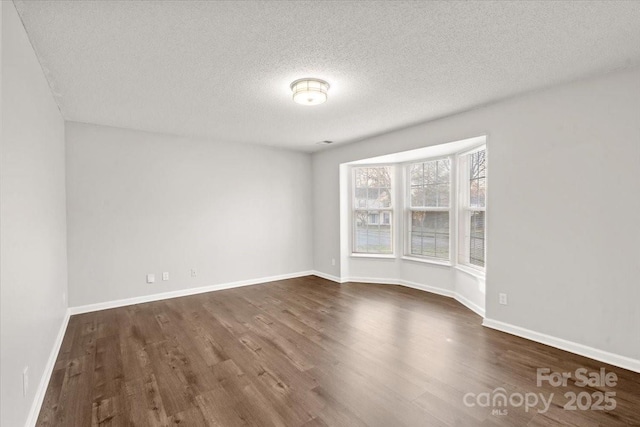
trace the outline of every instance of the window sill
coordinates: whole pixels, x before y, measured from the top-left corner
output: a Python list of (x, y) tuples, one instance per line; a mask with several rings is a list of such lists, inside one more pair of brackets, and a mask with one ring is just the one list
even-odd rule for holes
[(359, 258), (386, 259), (394, 259), (397, 257), (393, 254), (372, 254), (356, 253), (352, 253), (350, 257), (355, 258)]
[(485, 272), (463, 265), (457, 265), (453, 268), (460, 271), (480, 279), (484, 280), (486, 276)]
[(451, 267), (452, 265), (450, 261), (432, 259), (407, 256), (402, 256), (401, 259), (403, 260), (416, 262), (429, 264), (433, 264), (442, 266)]

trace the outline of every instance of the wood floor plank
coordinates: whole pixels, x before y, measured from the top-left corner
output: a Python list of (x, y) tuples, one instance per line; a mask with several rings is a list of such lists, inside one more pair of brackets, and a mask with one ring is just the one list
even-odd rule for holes
[(247, 417), (243, 416), (243, 419), (251, 419), (258, 420), (265, 425), (274, 426), (287, 426), (289, 419), (288, 414), (283, 412), (279, 405), (273, 405), (266, 396), (259, 391), (254, 384), (236, 364), (233, 360), (230, 359), (212, 367), (212, 372), (225, 391), (233, 400), (234, 406), (240, 415), (251, 414)]
[[(71, 316), (37, 422), (37, 426), (308, 426), (488, 426), (611, 426), (640, 425), (640, 374), (632, 372), (483, 327), (480, 318), (453, 299), (399, 286), (352, 283), (339, 285), (311, 276)], [(536, 384), (537, 368), (548, 368), (555, 372), (572, 372), (582, 367), (594, 372), (602, 368), (619, 376), (616, 387), (579, 387), (572, 378), (563, 388)], [(548, 412), (540, 402), (530, 408), (512, 405), (503, 414), (480, 404), (467, 405), (464, 399), (484, 393), (489, 396), (498, 389), (508, 394), (538, 393), (551, 398)], [(617, 405), (612, 411), (566, 410), (565, 392), (592, 394), (614, 392)]]
[(198, 377), (190, 368), (188, 360), (181, 347), (173, 340), (167, 340), (150, 345), (147, 348), (166, 414), (171, 416), (179, 412), (185, 411), (191, 408), (197, 394), (195, 388), (197, 385)]
[(56, 368), (53, 372), (50, 380), (49, 387), (50, 392), (47, 392), (45, 399), (42, 405), (42, 409), (38, 419), (41, 426), (51, 427), (56, 425), (56, 415), (58, 408), (59, 401), (66, 373), (66, 369)]
[(156, 379), (154, 374), (150, 374), (147, 378), (136, 378), (126, 383), (125, 388), (125, 404), (127, 419), (127, 425), (136, 426), (147, 426), (156, 427), (168, 425), (168, 419)]

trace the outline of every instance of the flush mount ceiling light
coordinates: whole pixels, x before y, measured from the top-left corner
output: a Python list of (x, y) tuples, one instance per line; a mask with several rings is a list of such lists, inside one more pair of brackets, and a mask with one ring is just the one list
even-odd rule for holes
[(294, 81), (290, 86), (293, 93), (293, 100), (298, 104), (310, 106), (324, 103), (327, 99), (327, 92), (330, 86), (326, 81), (313, 78), (305, 78)]

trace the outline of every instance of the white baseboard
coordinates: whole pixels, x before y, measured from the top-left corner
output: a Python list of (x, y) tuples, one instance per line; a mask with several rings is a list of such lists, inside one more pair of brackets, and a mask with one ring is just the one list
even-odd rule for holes
[(70, 317), (69, 309), (67, 309), (64, 316), (62, 323), (46, 364), (33, 400), (25, 426), (27, 427), (31, 427), (35, 426), (45, 397), (48, 386), (64, 337)]
[(397, 280), (397, 284), (403, 286), (412, 288), (447, 297), (455, 298), (455, 292), (448, 289), (431, 286), (410, 281), (402, 280)]
[(537, 342), (593, 359), (629, 370), (640, 373), (640, 360), (634, 359), (608, 352), (581, 344), (548, 335), (496, 320), (485, 318), (483, 322), (483, 326), (504, 332)]
[(456, 293), (454, 297), (456, 300), (479, 315), (484, 319), (485, 317), (485, 309), (474, 303), (465, 297), (458, 293)]
[(485, 310), (478, 305), (472, 302), (463, 296), (451, 290), (400, 279), (390, 278), (355, 277), (341, 278), (317, 271), (313, 271), (314, 275), (339, 283), (354, 282), (362, 283), (399, 285), (416, 289), (456, 299), (459, 302), (479, 315), (484, 318), (485, 314)]
[(342, 278), (342, 283), (351, 282), (359, 283), (378, 284), (386, 284), (399, 285), (400, 283), (398, 279), (386, 278), (359, 277), (350, 277), (346, 278)]
[(315, 270), (311, 272), (311, 274), (337, 283), (343, 283), (343, 282), (339, 277), (335, 276)]
[(307, 276), (315, 274), (311, 271), (298, 272), (274, 276), (232, 282), (186, 289), (147, 295), (80, 306), (70, 307), (70, 315), (79, 314), (108, 309), (131, 305), (144, 303), (179, 297), (192, 295), (233, 288), (271, 282), (281, 280)]
[(397, 280), (397, 284), (403, 286), (412, 288), (447, 297), (454, 299), (477, 314), (484, 318), (485, 314), (485, 310), (483, 308), (472, 302), (460, 294), (454, 291), (448, 289), (436, 287), (404, 280)]

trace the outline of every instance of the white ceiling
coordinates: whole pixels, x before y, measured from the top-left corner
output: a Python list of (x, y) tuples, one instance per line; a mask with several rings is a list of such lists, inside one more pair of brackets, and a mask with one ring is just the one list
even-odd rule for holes
[[(345, 143), (400, 127), (465, 110), (489, 102), (572, 79), (640, 63), (640, 1), (568, 2), (483, 2), (227, 1), (204, 2), (186, 1), (14, 1), (65, 118), (69, 120), (229, 141), (264, 144), (308, 151), (321, 149), (315, 142), (325, 140)], [(289, 84), (296, 79), (311, 76), (330, 81), (329, 102), (313, 108), (292, 103)]]

